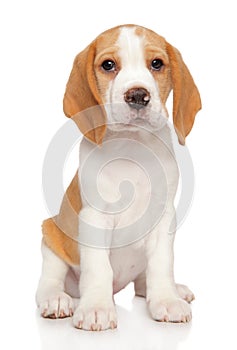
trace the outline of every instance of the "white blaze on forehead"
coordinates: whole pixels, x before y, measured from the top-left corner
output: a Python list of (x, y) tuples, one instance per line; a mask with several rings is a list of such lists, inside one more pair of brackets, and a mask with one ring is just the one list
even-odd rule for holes
[(140, 67), (144, 69), (145, 65), (144, 48), (144, 37), (135, 34), (135, 29), (137, 28), (131, 28), (125, 27), (120, 30), (120, 34), (118, 39), (117, 44), (120, 48), (118, 53), (120, 57), (121, 62), (124, 69), (129, 68), (131, 67), (136, 68)]
[(148, 90), (150, 94), (157, 93), (156, 85), (153, 77), (150, 71), (147, 67), (146, 63), (145, 50), (145, 36), (135, 34), (136, 28), (125, 27), (120, 30), (120, 34), (116, 43), (119, 48), (118, 55), (120, 60), (121, 68), (116, 78), (116, 83), (115, 83), (117, 92), (121, 92), (123, 93), (129, 89), (135, 87), (142, 87)]

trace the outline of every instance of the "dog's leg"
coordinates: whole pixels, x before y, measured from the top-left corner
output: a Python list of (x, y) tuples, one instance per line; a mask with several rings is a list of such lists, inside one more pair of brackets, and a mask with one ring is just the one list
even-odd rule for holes
[(113, 273), (109, 259), (109, 250), (98, 248), (92, 248), (84, 246), (80, 246), (81, 270), (79, 287), (80, 291), (80, 299), (79, 304), (74, 314), (73, 323), (76, 328), (96, 331), (116, 328), (117, 324), (117, 320), (115, 307), (113, 299)]
[(36, 301), (39, 308), (40, 312), (43, 317), (56, 318), (62, 318), (72, 316), (73, 312), (73, 302), (71, 297), (64, 292), (65, 277), (68, 271), (69, 266), (62, 260), (57, 256), (42, 242), (42, 251), (43, 261), (42, 272), (37, 291), (36, 296)]
[(134, 286), (135, 294), (136, 296), (145, 297), (146, 297), (146, 273), (144, 270), (142, 273), (138, 275), (134, 282)]
[[(139, 276), (135, 279), (134, 284), (135, 295), (141, 297), (146, 297), (146, 274), (144, 270)], [(178, 293), (180, 297), (181, 298), (189, 303), (195, 299), (195, 297), (192, 291), (185, 285), (176, 283), (176, 288)]]
[(170, 224), (174, 216), (174, 209), (167, 210), (160, 222), (150, 235), (147, 245), (147, 269), (146, 274), (147, 296), (146, 296), (150, 312), (153, 318), (158, 321), (185, 322), (191, 320), (191, 309), (188, 303), (182, 299), (178, 293), (174, 280), (173, 269), (173, 249), (174, 233), (169, 233)]
[[(110, 262), (110, 250), (102, 247), (105, 246), (110, 246), (112, 235), (112, 229), (111, 231), (107, 225), (108, 219), (107, 215), (104, 215), (90, 207), (85, 207), (80, 211), (79, 220), (79, 237), (89, 237), (89, 235), (93, 234), (96, 240), (91, 248), (92, 243), (84, 244), (79, 244), (80, 260), (80, 276), (79, 287), (80, 297), (79, 304), (74, 313), (73, 319), (73, 323), (75, 327), (80, 329), (97, 331), (112, 328), (116, 328), (117, 324), (117, 320), (115, 307), (113, 299), (113, 271)], [(96, 231), (96, 226), (101, 227), (100, 232)], [(88, 230), (93, 230), (93, 226), (95, 228), (94, 232), (88, 232)], [(102, 227), (108, 227), (104, 232)], [(89, 226), (84, 223), (89, 223)]]

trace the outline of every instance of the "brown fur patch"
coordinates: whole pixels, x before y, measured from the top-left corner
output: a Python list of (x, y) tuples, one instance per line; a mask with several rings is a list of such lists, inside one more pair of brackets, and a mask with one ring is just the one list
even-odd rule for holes
[(44, 221), (42, 225), (43, 241), (51, 250), (63, 260), (70, 265), (79, 265), (80, 261), (79, 256), (78, 246), (78, 242), (65, 235), (63, 231), (59, 229), (54, 220), (54, 218), (51, 218)]
[(80, 192), (78, 182), (78, 173), (76, 173), (65, 194), (61, 206), (60, 211), (58, 215), (52, 218), (45, 220), (42, 225), (43, 239), (44, 242), (53, 252), (70, 265), (78, 265), (80, 261), (79, 255), (78, 242), (78, 214), (81, 208), (81, 203)]

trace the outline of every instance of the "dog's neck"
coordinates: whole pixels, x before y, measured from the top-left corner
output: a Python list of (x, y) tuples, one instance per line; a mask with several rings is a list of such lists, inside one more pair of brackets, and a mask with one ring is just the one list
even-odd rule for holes
[(136, 141), (140, 142), (145, 145), (152, 148), (156, 148), (157, 142), (162, 142), (173, 152), (173, 141), (170, 128), (168, 124), (167, 124), (158, 130), (150, 130), (142, 126), (138, 128), (131, 130), (128, 128), (121, 126), (121, 128), (118, 127), (116, 128), (107, 127), (107, 130), (103, 142), (109, 141), (115, 139), (120, 139), (125, 141), (128, 140), (128, 142), (132, 141)]

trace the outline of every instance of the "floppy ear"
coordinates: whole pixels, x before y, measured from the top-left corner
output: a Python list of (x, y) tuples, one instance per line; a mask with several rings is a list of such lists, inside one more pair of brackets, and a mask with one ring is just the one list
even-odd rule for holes
[[(95, 41), (89, 46), (76, 56), (71, 73), (68, 80), (63, 102), (63, 107), (65, 115), (69, 117), (73, 117), (73, 119), (83, 134), (94, 143), (101, 144), (106, 130), (106, 116), (97, 87), (94, 69), (95, 47)], [(90, 108), (96, 106), (98, 108)]]
[(199, 92), (187, 67), (183, 61), (182, 57), (178, 50), (168, 43), (167, 44), (166, 48), (169, 58), (170, 64), (172, 85), (173, 91), (173, 121), (176, 132), (178, 136), (179, 143), (183, 145), (185, 144), (185, 137), (188, 135), (192, 128), (196, 114), (201, 108), (201, 101), (200, 97)]

